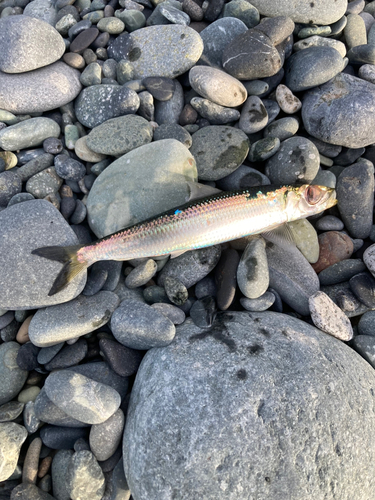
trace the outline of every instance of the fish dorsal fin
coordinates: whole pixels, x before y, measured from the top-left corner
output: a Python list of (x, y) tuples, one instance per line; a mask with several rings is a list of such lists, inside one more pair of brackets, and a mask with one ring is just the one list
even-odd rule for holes
[(181, 255), (185, 253), (188, 250), (177, 250), (179, 251), (172, 252), (170, 255), (170, 259), (172, 259), (176, 258)]
[(288, 224), (285, 223), (272, 230), (261, 233), (266, 240), (271, 242), (289, 251), (292, 248), (296, 249), (296, 243), (292, 232)]

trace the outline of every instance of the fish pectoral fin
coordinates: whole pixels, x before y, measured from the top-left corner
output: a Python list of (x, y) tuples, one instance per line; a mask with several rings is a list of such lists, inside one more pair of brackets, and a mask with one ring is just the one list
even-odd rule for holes
[(271, 242), (287, 250), (292, 248), (296, 249), (296, 243), (292, 232), (288, 224), (285, 223), (272, 230), (261, 233), (266, 240)]
[(172, 252), (170, 255), (170, 259), (172, 259), (176, 258), (181, 255), (188, 251), (189, 250), (177, 250), (179, 251)]

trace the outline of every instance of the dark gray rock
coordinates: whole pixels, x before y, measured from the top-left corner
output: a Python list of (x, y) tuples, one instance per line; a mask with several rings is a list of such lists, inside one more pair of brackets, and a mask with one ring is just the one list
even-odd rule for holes
[(112, 315), (110, 327), (114, 336), (121, 344), (127, 347), (135, 349), (149, 349), (152, 347), (158, 347), (167, 345), (173, 340), (175, 333), (175, 327), (170, 320), (148, 305), (132, 299), (125, 299)]
[[(308, 133), (322, 141), (351, 148), (357, 148), (366, 146), (375, 142), (375, 88), (373, 84), (345, 73), (341, 73), (323, 85), (305, 93), (303, 100), (302, 113), (303, 123)], [(356, 106), (351, 106), (355, 100)]]
[(208, 126), (199, 130), (192, 135), (193, 143), (190, 152), (194, 156), (197, 163), (198, 175), (198, 179), (211, 181), (220, 179), (228, 175), (238, 168), (246, 157), (249, 150), (249, 140), (244, 132), (235, 128), (226, 126)]
[(140, 103), (139, 98), (134, 91), (122, 86), (106, 85), (95, 85), (84, 89), (79, 95), (75, 102), (75, 111), (78, 121), (83, 125), (87, 127), (92, 128), (97, 126), (109, 119), (128, 114), (132, 114), (136, 112)]
[(85, 438), (88, 434), (88, 430), (84, 428), (78, 428), (60, 427), (52, 425), (46, 425), (41, 428), (40, 435), (44, 445), (50, 448), (57, 450), (67, 450), (73, 447), (76, 440), (80, 438)]
[[(143, 357), (143, 353), (137, 350), (128, 348), (112, 339), (104, 338), (99, 341), (100, 349), (104, 358), (113, 371), (122, 377), (127, 377), (135, 374)], [(98, 459), (102, 461), (106, 459)]]
[(175, 90), (175, 80), (169, 78), (157, 77), (148, 77), (143, 79), (142, 83), (151, 94), (154, 98), (160, 101), (166, 101), (172, 98), (173, 94)]
[(282, 142), (279, 150), (267, 162), (265, 172), (273, 184), (282, 184), (309, 183), (314, 179), (318, 172), (320, 163), (319, 158), (319, 153), (315, 145), (306, 138), (298, 136), (294, 136)]
[(372, 213), (374, 205), (374, 168), (362, 163), (356, 163), (346, 168), (338, 177), (336, 189), (339, 209), (341, 217), (347, 229), (352, 237), (357, 238), (367, 238), (370, 234), (373, 222), (373, 217)]
[(184, 322), (185, 318), (185, 313), (180, 308), (173, 305), (174, 304), (160, 303), (153, 303), (151, 306), (172, 321), (173, 324), (180, 324)]
[(344, 62), (341, 56), (336, 49), (329, 47), (311, 47), (295, 53), (288, 59), (286, 64), (285, 79), (286, 84), (292, 92), (300, 92), (325, 83), (342, 71), (344, 66)]
[(327, 294), (345, 313), (349, 318), (359, 316), (363, 314), (369, 310), (369, 308), (359, 301), (353, 293), (350, 287), (349, 282), (345, 282), (336, 284), (333, 285), (321, 286), (321, 291)]
[(240, 259), (239, 253), (233, 248), (227, 248), (222, 251), (220, 259), (215, 269), (215, 279), (217, 287), (216, 299), (218, 308), (221, 310), (225, 310), (229, 308), (233, 301), (235, 296), (237, 281), (237, 270)]
[(59, 59), (63, 54), (65, 50), (65, 45), (62, 36), (46, 22), (26, 16), (9, 16), (5, 17), (0, 20), (0, 45), (2, 48), (0, 56), (0, 70), (7, 73), (24, 73), (53, 63)]
[(47, 492), (38, 487), (34, 484), (25, 483), (21, 483), (12, 490), (11, 499), (14, 500), (54, 500), (54, 497)]
[(375, 369), (375, 337), (368, 335), (357, 335), (353, 340), (353, 346), (356, 351)]
[(366, 270), (366, 266), (361, 259), (345, 259), (330, 266), (326, 268), (318, 274), (319, 280), (321, 285), (332, 285), (350, 280), (353, 276)]
[(86, 167), (80, 162), (72, 158), (65, 154), (58, 154), (54, 160), (54, 164), (56, 172), (60, 178), (65, 179), (76, 181), (80, 181), (86, 174)]
[(195, 325), (201, 328), (206, 328), (211, 327), (214, 320), (216, 316), (217, 310), (215, 298), (211, 296), (206, 296), (196, 301), (192, 304), (189, 313), (191, 319)]
[(173, 96), (167, 101), (155, 101), (155, 120), (159, 125), (164, 124), (173, 124), (179, 122), (179, 118), (183, 108), (184, 104), (184, 99), (183, 90), (181, 85), (176, 79), (175, 84), (175, 90)]
[(30, 371), (33, 370), (39, 366), (37, 359), (38, 354), (40, 349), (36, 346), (30, 342), (26, 342), (28, 343), (22, 345), (18, 351), (16, 360), (19, 367), (22, 370)]
[(68, 466), (73, 455), (73, 451), (68, 449), (63, 450), (59, 450), (53, 457), (51, 470), (52, 476), (53, 494), (56, 500), (70, 500), (70, 492), (67, 481), (67, 474)]
[(49, 371), (66, 368), (72, 366), (76, 365), (80, 362), (86, 357), (88, 350), (87, 341), (84, 339), (80, 339), (72, 345), (67, 345), (62, 348), (54, 357), (51, 361), (45, 364), (45, 369)]
[(96, 295), (87, 297), (81, 295), (76, 299), (64, 304), (60, 304), (56, 305), (52, 308), (39, 309), (33, 317), (29, 327), (29, 337), (34, 344), (40, 347), (47, 347), (63, 341), (78, 337), (91, 332), (104, 325), (109, 321), (111, 314), (119, 304), (119, 299), (117, 295), (112, 292), (104, 291), (100, 291)]
[(359, 335), (366, 335), (375, 336), (375, 311), (369, 311), (365, 313), (361, 316), (361, 317), (358, 324), (358, 331)]
[(2, 383), (0, 386), (0, 404), (6, 403), (14, 398), (21, 390), (28, 376), (28, 372), (20, 368), (17, 363), (17, 357), (20, 347), (17, 342), (10, 341), (0, 344), (0, 376)]
[[(204, 331), (188, 321), (179, 327), (177, 336), (169, 347), (149, 350), (143, 361), (133, 388), (127, 419), (123, 445), (125, 474), (134, 497), (138, 500), (157, 500), (174, 490), (179, 499), (197, 498), (238, 500), (249, 499), (249, 488), (256, 488), (257, 498), (297, 499), (306, 488), (317, 499), (323, 494), (332, 495), (331, 482), (334, 478), (338, 497), (346, 496), (370, 498), (375, 484), (373, 460), (367, 454), (354, 462), (351, 458), (360, 445), (366, 448), (373, 431), (374, 416), (371, 410), (358, 414), (358, 406), (371, 409), (375, 401), (371, 391), (375, 378), (372, 368), (343, 343), (294, 318), (275, 313), (247, 313), (230, 311), (219, 315), (212, 328)], [(304, 450), (301, 463), (301, 443), (307, 440), (311, 445)], [(194, 460), (187, 473), (187, 464), (193, 452)], [(335, 429), (333, 437), (326, 429)], [(334, 383), (335, 391), (327, 390)], [(252, 440), (245, 438), (252, 431)], [(354, 424), (357, 432), (350, 432)], [(180, 410), (170, 411), (171, 406)], [(315, 454), (318, 448), (323, 454)], [(220, 460), (212, 462), (212, 456)]]
[(188, 298), (188, 293), (187, 289), (183, 283), (175, 277), (168, 276), (164, 278), (164, 288), (169, 299), (172, 303), (178, 306), (182, 306), (186, 302)]
[(84, 423), (101, 423), (114, 414), (121, 402), (120, 394), (111, 387), (95, 381), (78, 373), (67, 370), (62, 370), (51, 373), (45, 381), (45, 388), (47, 396), (61, 409), (69, 415)]
[(54, 161), (54, 156), (48, 153), (44, 153), (37, 156), (36, 158), (32, 159), (24, 164), (19, 168), (18, 167), (17, 174), (21, 177), (22, 183), (26, 181), (34, 175), (40, 172), (53, 165)]
[(113, 470), (112, 480), (112, 484), (113, 490), (111, 500), (129, 500), (131, 493), (125, 477), (122, 457)]
[(360, 65), (366, 64), (375, 65), (375, 46), (368, 44), (363, 44), (350, 48), (347, 54), (349, 61), (355, 64), (362, 64)]
[(12, 197), (21, 192), (22, 188), (22, 182), (20, 177), (17, 172), (8, 171), (0, 172), (0, 206), (7, 206)]
[(355, 275), (349, 281), (350, 287), (357, 299), (371, 309), (375, 307), (375, 278), (371, 274), (367, 272), (363, 272)]
[(21, 414), (24, 408), (24, 403), (21, 403), (17, 401), (11, 401), (9, 402), (4, 404), (0, 406), (0, 423), (2, 423), (14, 420)]
[(243, 164), (238, 168), (231, 174), (217, 181), (216, 184), (217, 188), (227, 191), (245, 189), (256, 186), (265, 185), (270, 184), (270, 180), (263, 174), (257, 170)]
[[(258, 141), (254, 142), (251, 146), (248, 156), (248, 160), (251, 162), (258, 162), (266, 160), (275, 154), (279, 150), (281, 145), (280, 140), (276, 137), (268, 136)], [(263, 180), (262, 185), (270, 183), (268, 177), (263, 174), (259, 172)], [(267, 180), (267, 182), (263, 181)]]
[(317, 230), (326, 231), (340, 231), (345, 228), (344, 227), (344, 223), (337, 217), (332, 215), (326, 215), (317, 220), (315, 227)]
[(274, 303), (276, 298), (274, 293), (270, 292), (271, 291), (267, 291), (262, 295), (256, 299), (252, 299), (245, 297), (241, 297), (240, 302), (244, 309), (248, 311), (255, 312), (261, 312), (266, 310), (270, 308)]
[(63, 347), (64, 346), (64, 342), (60, 343), (49, 347), (41, 348), (38, 355), (38, 363), (43, 364), (49, 363), (55, 356)]

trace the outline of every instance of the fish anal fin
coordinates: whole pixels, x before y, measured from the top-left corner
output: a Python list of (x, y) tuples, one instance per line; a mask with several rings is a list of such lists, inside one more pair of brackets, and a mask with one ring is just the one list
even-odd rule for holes
[(261, 233), (266, 240), (271, 242), (287, 250), (296, 249), (296, 243), (292, 232), (287, 223), (277, 226), (275, 229)]

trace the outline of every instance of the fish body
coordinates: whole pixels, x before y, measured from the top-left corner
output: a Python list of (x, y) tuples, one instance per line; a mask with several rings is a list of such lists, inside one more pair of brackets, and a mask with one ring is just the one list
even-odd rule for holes
[(304, 185), (302, 186), (283, 186), (279, 187), (265, 186), (233, 192), (223, 192), (190, 202), (178, 208), (167, 211), (157, 216), (110, 235), (90, 245), (74, 247), (44, 247), (33, 251), (34, 254), (64, 263), (64, 267), (54, 282), (49, 295), (56, 293), (62, 289), (80, 272), (99, 260), (128, 260), (137, 258), (179, 254), (191, 250), (225, 242), (249, 235), (270, 231), (287, 222), (318, 213), (336, 204), (335, 190), (326, 187)]

